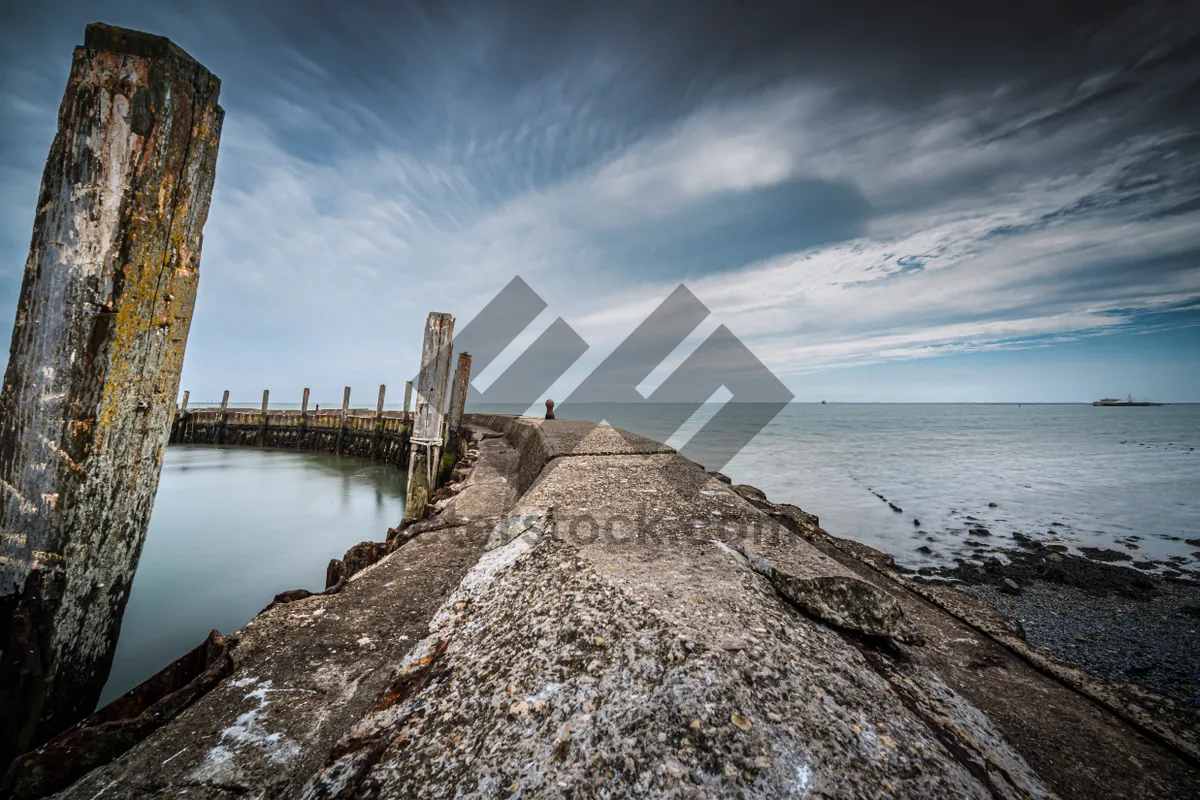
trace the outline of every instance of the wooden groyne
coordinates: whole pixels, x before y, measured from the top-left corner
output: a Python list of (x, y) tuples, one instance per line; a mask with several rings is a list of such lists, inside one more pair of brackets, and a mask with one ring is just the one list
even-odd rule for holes
[(382, 408), (385, 388), (381, 385), (379, 403), (375, 409), (339, 409), (308, 410), (306, 401), (300, 410), (229, 408), (225, 406), (206, 408), (180, 408), (172, 427), (169, 441), (173, 444), (200, 444), (314, 451), (355, 456), (402, 467), (408, 464), (412, 415), (406, 411), (387, 411)]

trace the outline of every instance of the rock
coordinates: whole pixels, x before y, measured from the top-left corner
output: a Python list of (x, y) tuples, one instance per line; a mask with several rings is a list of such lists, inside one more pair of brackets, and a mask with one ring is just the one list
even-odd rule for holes
[(920, 519), (915, 518), (914, 517), (913, 522), (914, 527), (920, 527), (921, 523)]
[(348, 550), (343, 557), (344, 571), (344, 577), (348, 579), (362, 570), (375, 563), (386, 554), (386, 546), (382, 544), (368, 541), (359, 543)]
[(756, 487), (742, 484), (731, 484), (732, 490), (742, 497), (752, 502), (768, 502), (767, 498), (764, 492)]
[(759, 501), (755, 504), (764, 510), (774, 519), (792, 531), (806, 537), (811, 537), (819, 531), (820, 525), (818, 516), (807, 513), (798, 507), (788, 504), (775, 504), (768, 501)]
[(998, 504), (994, 502), (989, 502), (988, 505), (989, 508), (997, 508)]
[(777, 592), (805, 612), (836, 627), (912, 645), (924, 644), (924, 638), (905, 616), (900, 605), (893, 596), (869, 583), (847, 575), (823, 575), (812, 577), (802, 577), (794, 575), (759, 557), (742, 544), (736, 550), (746, 558), (750, 568), (768, 578)]
[(1193, 538), (1191, 539), (1184, 539), (1185, 543), (1191, 546), (1196, 547), (1200, 547), (1200, 538)]
[(1007, 594), (1020, 594), (1020, 587), (1016, 582), (1006, 577), (1001, 583), (1000, 588), (1001, 591)]
[(924, 545), (917, 548), (917, 552), (924, 554), (931, 554), (933, 553), (932, 549)]
[(331, 559), (327, 566), (326, 579), (326, 590), (330, 589), (345, 578), (345, 565), (343, 561), (339, 559)]
[(976, 526), (969, 529), (969, 533), (976, 536), (989, 536), (991, 535), (990, 531), (986, 528), (982, 526)]
[(1055, 552), (1051, 552), (1046, 560), (1052, 562), (1057, 563), (1063, 561), (1062, 557), (1059, 553)]
[(903, 509), (894, 503), (888, 501), (888, 504), (892, 511), (896, 513), (903, 513)]
[(1087, 547), (1080, 547), (1079, 550), (1088, 558), (1097, 561), (1107, 562), (1122, 561), (1132, 561), (1132, 556), (1121, 552), (1105, 548)]
[(718, 471), (709, 471), (708, 474), (725, 484), (732, 484), (731, 479), (722, 473)]

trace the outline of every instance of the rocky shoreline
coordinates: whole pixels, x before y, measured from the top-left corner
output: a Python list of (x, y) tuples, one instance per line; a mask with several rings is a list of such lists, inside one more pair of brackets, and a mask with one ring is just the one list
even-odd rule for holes
[[(1070, 535), (1070, 528), (1054, 521), (1043, 537), (1016, 532), (994, 533), (985, 520), (961, 509), (950, 511), (962, 524), (936, 537), (924, 529), (919, 519), (912, 519), (918, 554), (938, 559), (949, 556), (953, 564), (909, 567), (891, 553), (889, 567), (906, 578), (929, 585), (952, 586), (1018, 622), (1031, 646), (1093, 674), (1146, 687), (1192, 708), (1200, 708), (1200, 574), (1200, 550), (1189, 559), (1178, 554), (1155, 560), (1140, 553), (1142, 536), (1132, 535), (1113, 540), (1124, 550), (1082, 544)], [(904, 510), (878, 491), (867, 487), (871, 494), (899, 514)], [(1157, 534), (1161, 537), (1200, 549), (1200, 540)]]
[(895, 569), (918, 581), (949, 583), (1021, 623), (1029, 643), (1094, 674), (1145, 686), (1192, 707), (1200, 708), (1200, 588), (1192, 573), (1175, 569), (1165, 574), (1124, 565), (1130, 559), (1121, 552), (1097, 548), (1080, 548), (1084, 556), (1072, 554), (1063, 545), (1045, 544), (1017, 534), (1017, 549), (995, 551), (978, 564), (959, 559), (954, 566), (913, 571), (897, 565)]

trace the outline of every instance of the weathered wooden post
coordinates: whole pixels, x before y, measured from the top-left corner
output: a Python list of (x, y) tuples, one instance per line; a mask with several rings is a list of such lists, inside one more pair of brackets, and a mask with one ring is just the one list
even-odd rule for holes
[(446, 444), (446, 453), (458, 456), (460, 447), (460, 433), (470, 379), (471, 361), (471, 355), (465, 352), (459, 354), (453, 378), (448, 414)]
[(307, 386), (303, 391), (299, 430), (297, 434), (297, 449), (303, 449), (307, 436), (307, 419), (310, 390)]
[(429, 313), (425, 330), (417, 389), (417, 397), (410, 438), (410, 450), (406, 505), (406, 517), (419, 519), (424, 517), (429, 498), (435, 488), (440, 459), (444, 413), (454, 321), (450, 313)]
[(409, 416), (411, 404), (411, 399), (413, 387), (412, 381), (406, 381), (405, 388), (403, 411), (403, 423), (410, 423), (410, 418)]
[(335, 446), (335, 454), (341, 454), (343, 449), (345, 438), (348, 412), (351, 392), (351, 387), (347, 386), (344, 390), (343, 402), (340, 415), (339, 426)]
[(0, 405), (0, 718), (0, 764), (46, 739), (92, 711), (108, 676), (121, 619), (146, 532), (177, 397), (180, 373), (195, 297), (203, 227), (208, 212), (223, 114), (217, 103), (220, 81), (168, 39), (100, 24), (88, 25), (83, 46), (76, 48), (40, 190)]
[(371, 452), (371, 459), (377, 459), (382, 442), (384, 430), (384, 405), (385, 401), (386, 385), (380, 384), (379, 391)]
[(218, 444), (223, 443), (224, 439), (228, 403), (230, 392), (229, 390), (224, 390), (223, 397), (221, 402), (217, 420), (213, 432), (213, 443)]
[(257, 445), (261, 447), (265, 446), (268, 426), (268, 410), (269, 390), (264, 389), (262, 399), (260, 419), (260, 426), (257, 439)]
[(190, 420), (188, 412), (188, 406), (190, 395), (190, 391), (185, 391), (183, 395), (182, 402), (171, 431), (169, 442), (190, 442), (189, 434)]

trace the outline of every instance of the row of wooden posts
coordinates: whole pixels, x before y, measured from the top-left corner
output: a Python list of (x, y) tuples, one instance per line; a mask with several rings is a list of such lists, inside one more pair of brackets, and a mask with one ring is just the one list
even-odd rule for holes
[[(222, 444), (227, 421), (230, 391), (225, 389), (219, 408), (216, 424), (213, 429), (211, 443)], [(255, 443), (259, 446), (265, 446), (270, 425), (269, 404), (270, 391), (264, 388), (259, 419), (259, 430)], [(337, 436), (336, 453), (341, 455), (343, 443), (346, 437), (346, 421), (350, 415), (351, 387), (346, 386), (344, 391)], [(379, 388), (375, 428), (377, 433), (381, 431), (383, 426), (386, 385), (381, 384)], [(302, 430), (306, 427), (306, 423), (309, 412), (310, 389), (306, 387), (303, 391), (300, 414), (300, 426)], [(405, 386), (405, 395), (403, 411), (403, 420), (408, 421), (413, 385), (409, 380)], [(190, 391), (185, 391), (179, 409), (180, 415), (185, 418), (189, 413)]]
[[(414, 382), (406, 381), (403, 411), (404, 422), (409, 425), (408, 446), (409, 455), (406, 517), (421, 518), (427, 514), (429, 498), (436, 489), (449, 464), (460, 456), (464, 439), (461, 429), (470, 378), (471, 356), (465, 352), (458, 355), (453, 381), (449, 381), (454, 319), (450, 314), (434, 312), (428, 316), (423, 343), (421, 369), (418, 377), (416, 406), (410, 418)], [(333, 452), (342, 454), (347, 438), (347, 420), (350, 415), (351, 386), (344, 389)], [(378, 392), (371, 457), (375, 457), (383, 435), (386, 386), (381, 384)], [(264, 388), (255, 443), (261, 447), (267, 443), (270, 425), (269, 404), (270, 392)], [(212, 444), (223, 444), (225, 435), (230, 392), (225, 389), (212, 433)], [(303, 442), (309, 411), (310, 388), (305, 388), (302, 396), (297, 447)], [(190, 391), (185, 391), (179, 409), (181, 419), (188, 420)]]

